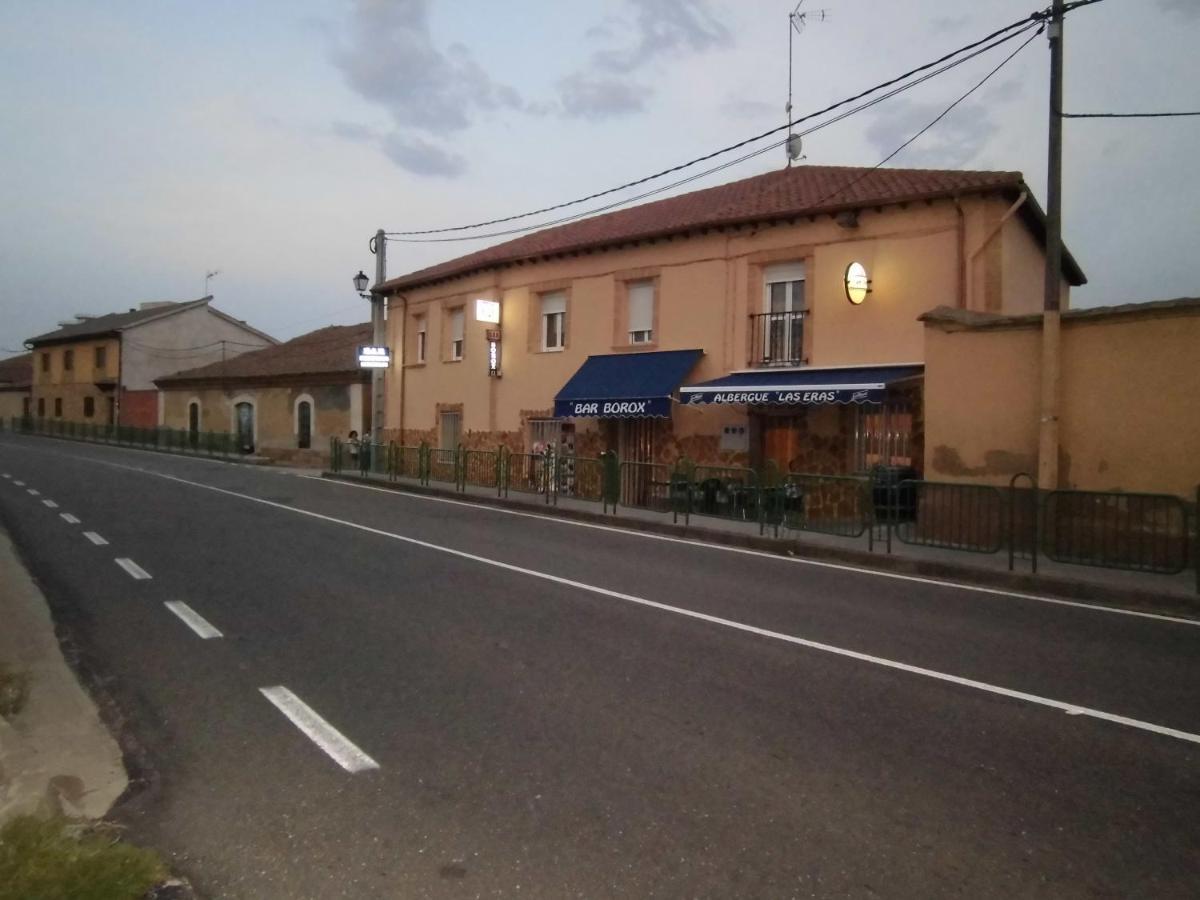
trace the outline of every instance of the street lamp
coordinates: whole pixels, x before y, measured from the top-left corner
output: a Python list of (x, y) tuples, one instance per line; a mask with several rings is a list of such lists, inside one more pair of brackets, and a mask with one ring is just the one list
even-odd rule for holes
[(353, 278), (353, 283), (356, 291), (362, 294), (365, 292), (369, 282), (368, 276), (361, 270)]

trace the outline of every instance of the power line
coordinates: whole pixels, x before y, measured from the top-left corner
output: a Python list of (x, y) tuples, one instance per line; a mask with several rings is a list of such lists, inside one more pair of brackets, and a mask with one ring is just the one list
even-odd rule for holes
[[(556, 219), (500, 231), (456, 237), (392, 237), (392, 241), (406, 243), (448, 243), (511, 236), (575, 221), (659, 194), (736, 165), (782, 146), (787, 143), (785, 138), (757, 149), (749, 153), (684, 178), (633, 196), (622, 198), (605, 205)], [(920, 78), (825, 121), (798, 133), (802, 138), (839, 122), (852, 115), (874, 106), (939, 74), (964, 63), (1008, 41), (1016, 38), (1035, 27), (1031, 24), (1012, 34), (976, 50), (970, 55), (946, 65), (940, 69), (927, 73)]]
[(1074, 119), (1106, 119), (1157, 118), (1184, 117), (1191, 117), (1200, 116), (1200, 111), (1180, 111), (1175, 112), (1129, 113), (1061, 113), (1061, 118)]
[(1029, 15), (932, 61), (812, 113), (720, 149), (650, 175), (590, 195), (523, 213), (464, 225), (434, 229), (387, 232), (385, 238), (401, 237), (462, 231), (509, 222), (583, 203), (650, 182), (741, 148), (843, 107), (883, 90), (897, 85), (1004, 36), (1015, 37), (1009, 33), (1042, 21), (1049, 14), (1043, 10)]
[(932, 120), (879, 162), (851, 181), (817, 201), (813, 206), (818, 206), (845, 192), (891, 160), (945, 118), (950, 112), (976, 92), (1046, 29), (1043, 24), (1033, 34), (971, 88), (955, 100)]

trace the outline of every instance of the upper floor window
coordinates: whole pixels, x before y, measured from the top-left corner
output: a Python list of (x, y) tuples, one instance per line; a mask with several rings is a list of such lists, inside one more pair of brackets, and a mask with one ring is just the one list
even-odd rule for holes
[(653, 327), (655, 292), (653, 281), (645, 281), (631, 282), (628, 286), (628, 332), (630, 344), (652, 343), (654, 339)]
[(465, 315), (462, 307), (452, 311), (450, 315), (450, 360), (462, 360), (464, 352), (464, 339)]
[(63, 367), (64, 371), (69, 371), (73, 370), (74, 353), (74, 349), (65, 349), (63, 357)]
[(106, 366), (106, 348), (101, 346), (94, 349), (94, 369), (104, 369)]
[(40, 354), (41, 360), (41, 371), (44, 373), (49, 373), (51, 365), (50, 353), (47, 351)]
[(427, 319), (424, 315), (416, 319), (415, 362), (421, 364), (426, 363), (427, 347)]
[(565, 291), (555, 291), (541, 295), (542, 341), (542, 351), (558, 351), (563, 349), (565, 345), (565, 337), (566, 295)]
[(805, 315), (805, 267), (802, 262), (768, 267), (764, 273), (764, 291), (763, 312), (753, 317), (752, 327), (753, 343), (753, 362), (758, 365), (800, 365), (805, 362), (803, 354), (803, 322)]

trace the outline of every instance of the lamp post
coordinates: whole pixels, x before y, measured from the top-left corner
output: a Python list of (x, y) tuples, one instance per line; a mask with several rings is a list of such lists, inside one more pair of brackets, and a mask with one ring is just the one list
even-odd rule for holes
[[(386, 338), (385, 329), (384, 296), (376, 290), (366, 293), (369, 277), (361, 270), (351, 279), (356, 291), (363, 297), (371, 301), (371, 320), (373, 328), (372, 340), (375, 347), (385, 346)], [(382, 443), (384, 426), (383, 377), (384, 373), (382, 369), (373, 369), (371, 381), (371, 439), (374, 444)], [(384, 232), (379, 230), (371, 242), (371, 249), (376, 255), (376, 288), (386, 280), (386, 245)]]

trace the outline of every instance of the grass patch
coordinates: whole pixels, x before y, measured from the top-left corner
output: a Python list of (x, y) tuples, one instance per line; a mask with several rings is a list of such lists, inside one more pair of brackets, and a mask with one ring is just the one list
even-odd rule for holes
[(28, 672), (19, 672), (11, 670), (5, 663), (0, 662), (0, 715), (7, 718), (15, 715), (21, 711), (28, 702), (30, 678)]
[(138, 900), (166, 877), (166, 869), (156, 854), (147, 850), (118, 842), (114, 830), (109, 827), (78, 824), (61, 818), (43, 819), (21, 815), (0, 828), (0, 900)]

